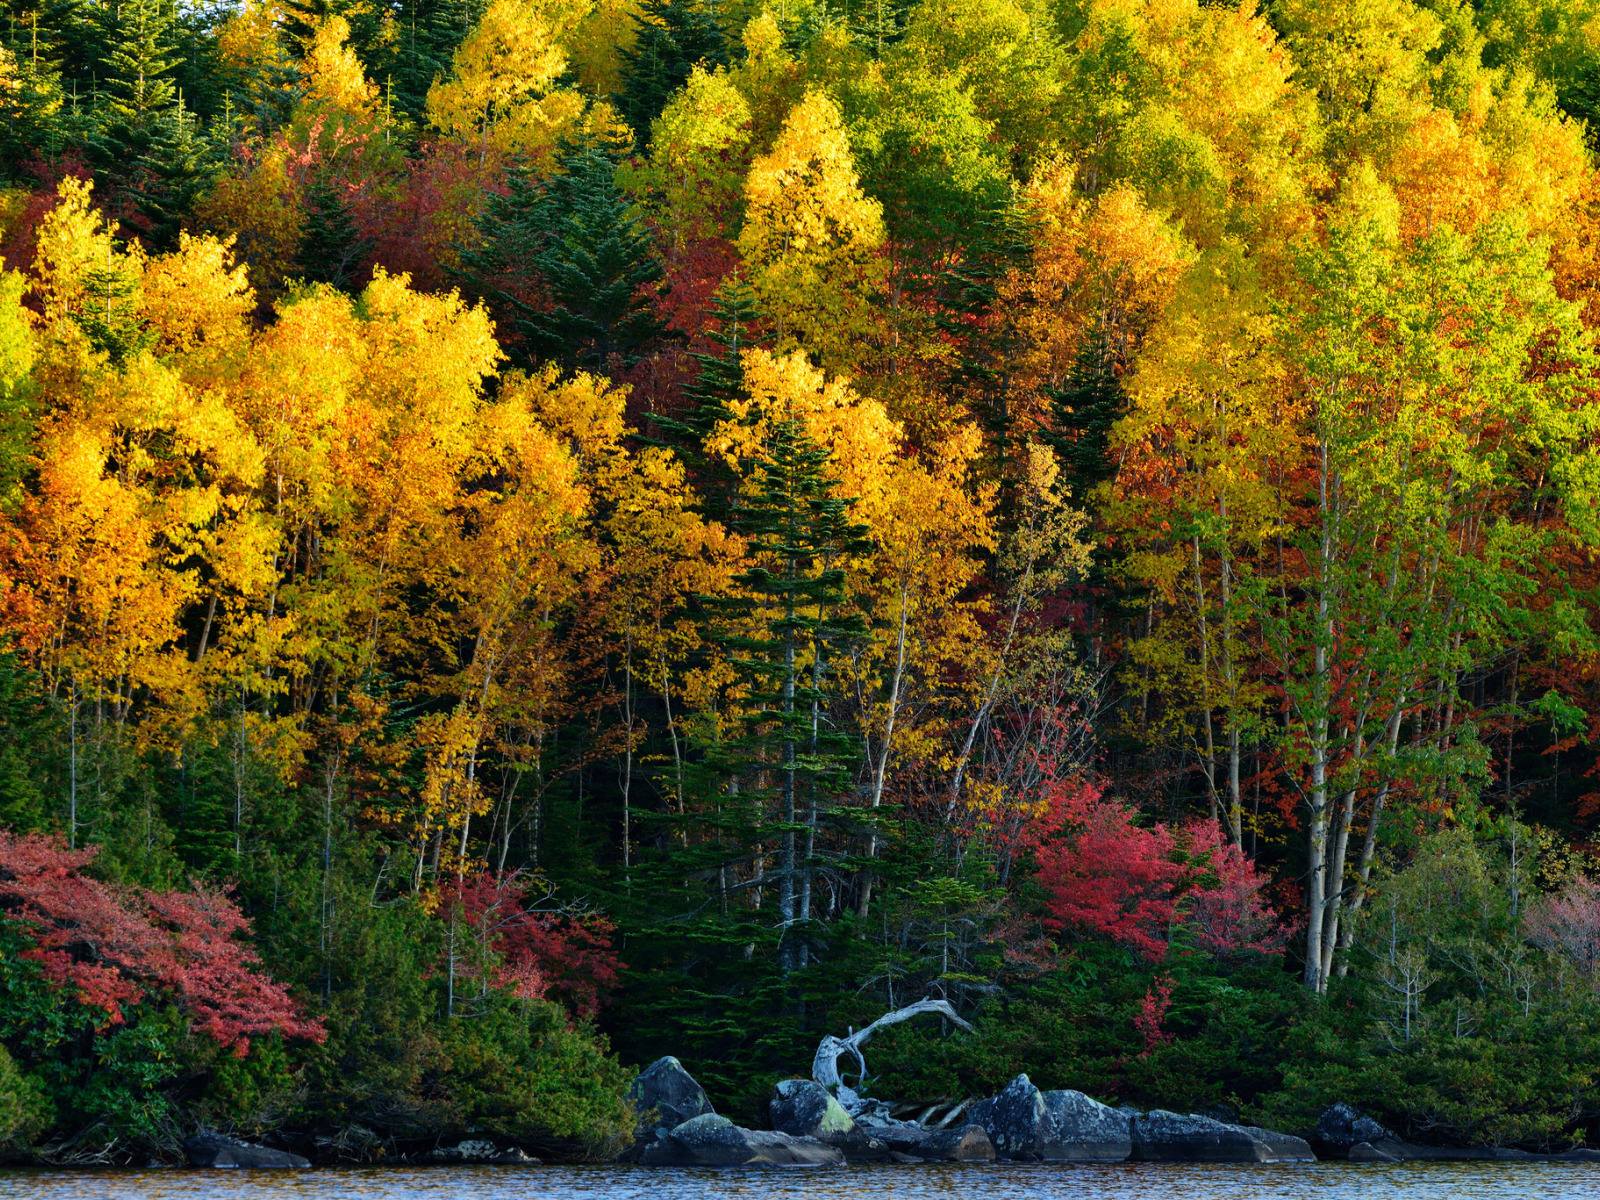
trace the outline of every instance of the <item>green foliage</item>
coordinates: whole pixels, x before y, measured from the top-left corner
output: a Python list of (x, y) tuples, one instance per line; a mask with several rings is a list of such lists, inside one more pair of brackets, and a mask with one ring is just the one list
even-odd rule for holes
[(20, 1069), (4, 1046), (0, 1044), (0, 1154), (25, 1148), (30, 1140), (47, 1126), (52, 1115), (42, 1085)]
[(148, 175), (148, 180), (133, 192), (140, 213), (148, 227), (147, 241), (150, 249), (167, 253), (178, 248), (179, 236), (201, 195), (211, 186), (217, 170), (216, 149), (199, 129), (199, 120), (180, 102), (162, 116), (148, 152), (141, 157), (139, 165)]
[[(662, 268), (653, 256), (651, 240), (615, 179), (616, 164), (596, 141), (566, 145), (556, 174), (539, 184), (525, 171), (512, 174), (509, 194), (488, 204), (477, 225), (482, 249), (462, 253), (467, 276), (481, 293), (497, 297), (511, 308), (530, 357), (585, 369), (600, 368), (615, 358), (627, 367), (666, 332), (653, 304)], [(536, 282), (538, 300), (528, 297), (529, 273)]]
[(633, 1137), (633, 1112), (621, 1096), (631, 1076), (589, 1031), (571, 1028), (565, 1011), (547, 1002), (523, 1001), (497, 994), (484, 1012), (474, 1018), (453, 1020), (440, 1033), (437, 1069), (430, 1072), (431, 1086), (450, 1113), (449, 1124), (459, 1129), (485, 1132), (573, 1157), (608, 1160)]
[(358, 284), (358, 270), (371, 251), (373, 244), (358, 231), (351, 207), (332, 181), (320, 174), (307, 186), (305, 198), (306, 217), (297, 258), (299, 269), (307, 280), (349, 291)]
[(647, 146), (651, 122), (660, 115), (669, 97), (687, 82), (694, 67), (703, 64), (707, 70), (730, 63), (725, 35), (713, 14), (702, 9), (694, 0), (644, 0), (634, 18), (638, 32), (633, 46), (623, 52), (624, 70), (623, 88), (617, 98), (618, 109), (634, 131), (641, 150)]
[(23, 668), (13, 648), (0, 646), (0, 825), (17, 832), (36, 832), (51, 826), (50, 795), (40, 770), (41, 747), (49, 745), (55, 730), (54, 716), (39, 691), (38, 675)]
[(107, 51), (102, 66), (95, 116), (98, 126), (88, 143), (97, 164), (114, 178), (128, 178), (129, 169), (153, 150), (161, 122), (175, 101), (176, 89), (170, 75), (177, 63), (173, 38), (173, 10), (158, 0), (129, 0), (125, 4), (98, 9), (106, 23), (105, 40)]

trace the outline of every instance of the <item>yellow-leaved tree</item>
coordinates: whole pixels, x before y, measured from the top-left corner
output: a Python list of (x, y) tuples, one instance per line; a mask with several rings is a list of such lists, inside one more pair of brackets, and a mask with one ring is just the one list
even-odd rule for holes
[(480, 167), (492, 157), (515, 153), (534, 156), (554, 145), (560, 134), (583, 114), (586, 102), (578, 92), (559, 83), (568, 66), (567, 55), (560, 41), (561, 13), (535, 0), (493, 0), (476, 26), (454, 53), (450, 77), (434, 82), (426, 99), (427, 118), (451, 140), (478, 155)]
[(745, 184), (745, 223), (738, 240), (755, 294), (775, 326), (778, 350), (801, 347), (832, 370), (856, 366), (866, 357), (875, 335), (874, 295), (880, 287), (884, 269), (878, 253), (885, 237), (881, 205), (861, 189), (838, 106), (822, 92), (811, 92), (792, 109), (771, 151), (754, 160)]

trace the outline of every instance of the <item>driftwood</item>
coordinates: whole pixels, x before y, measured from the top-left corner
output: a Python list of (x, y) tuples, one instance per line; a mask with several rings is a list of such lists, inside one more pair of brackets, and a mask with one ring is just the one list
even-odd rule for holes
[[(938, 1014), (970, 1033), (974, 1031), (971, 1025), (959, 1016), (946, 1000), (925, 999), (882, 1016), (859, 1031), (852, 1031), (843, 1039), (828, 1035), (823, 1038), (814, 1057), (813, 1079), (835, 1095), (842, 1106), (854, 1116), (874, 1103), (866, 1097), (867, 1068), (861, 1048), (877, 1030), (925, 1014)], [(838, 1060), (846, 1054), (854, 1059), (859, 1069), (859, 1076), (855, 1089), (845, 1084), (839, 1073)]]

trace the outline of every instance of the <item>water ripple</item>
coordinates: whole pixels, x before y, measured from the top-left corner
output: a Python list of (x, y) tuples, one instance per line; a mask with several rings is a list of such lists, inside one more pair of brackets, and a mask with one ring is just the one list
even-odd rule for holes
[(899, 1200), (1371, 1200), (1537, 1200), (1600, 1196), (1600, 1165), (1579, 1163), (1441, 1163), (1369, 1164), (1319, 1163), (1295, 1165), (1211, 1165), (1133, 1164), (1078, 1166), (1050, 1164), (860, 1166), (828, 1169), (651, 1169), (625, 1166), (332, 1168), (306, 1171), (208, 1171), (186, 1170), (90, 1171), (0, 1170), (0, 1200), (193, 1200), (240, 1197), (246, 1200), (441, 1200), (458, 1197), (486, 1200)]

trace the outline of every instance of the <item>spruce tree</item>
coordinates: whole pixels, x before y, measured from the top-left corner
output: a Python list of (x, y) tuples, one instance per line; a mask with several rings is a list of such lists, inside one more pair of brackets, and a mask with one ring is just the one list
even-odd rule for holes
[(427, 94), (435, 79), (448, 76), (451, 72), (453, 55), (486, 8), (483, 0), (399, 0), (394, 19), (394, 38), (384, 65), (377, 74), (392, 87), (394, 105), (413, 120), (422, 117)]
[(1064, 385), (1050, 393), (1053, 432), (1048, 440), (1063, 462), (1079, 495), (1083, 495), (1111, 474), (1111, 465), (1108, 456), (1110, 431), (1122, 412), (1124, 400), (1121, 378), (1126, 366), (1109, 333), (1099, 324), (1092, 328)]
[(155, 342), (156, 332), (150, 329), (134, 304), (134, 298), (138, 288), (138, 278), (122, 263), (114, 262), (105, 267), (89, 270), (84, 274), (85, 296), (83, 306), (71, 315), (94, 349), (105, 353), (114, 365), (123, 366), (134, 360)]
[(653, 421), (668, 436), (677, 452), (693, 467), (704, 513), (714, 519), (724, 521), (737, 487), (737, 478), (721, 456), (704, 453), (705, 442), (715, 427), (733, 415), (730, 402), (743, 395), (744, 373), (741, 358), (743, 351), (759, 344), (761, 314), (753, 289), (737, 272), (724, 280), (713, 297), (710, 314), (715, 327), (707, 336), (719, 349), (718, 353), (692, 352), (690, 356), (699, 366), (696, 380), (683, 391), (688, 406), (681, 417), (656, 414)]
[(631, 127), (641, 150), (648, 144), (651, 121), (660, 115), (669, 97), (686, 83), (694, 66), (703, 62), (707, 68), (730, 65), (727, 39), (716, 18), (687, 0), (645, 0), (634, 19), (638, 27), (635, 45), (622, 53), (624, 65), (623, 88), (617, 96), (618, 110)]
[[(599, 368), (615, 357), (627, 366), (639, 360), (645, 348), (667, 332), (650, 303), (663, 272), (654, 257), (651, 242), (614, 178), (616, 162), (593, 140), (564, 146), (557, 173), (539, 185), (524, 171), (513, 172), (509, 194), (489, 204), (478, 226), (482, 249), (463, 253), (463, 273), (478, 291), (511, 307), (529, 359), (557, 361), (570, 368)], [(530, 274), (538, 279), (543, 306), (513, 293), (513, 286)]]
[(127, 179), (130, 168), (151, 150), (158, 126), (175, 101), (175, 86), (170, 76), (178, 61), (174, 53), (172, 12), (162, 0), (127, 0), (120, 7), (106, 10), (108, 50), (102, 64), (105, 73), (98, 83), (96, 116), (100, 128), (90, 138), (90, 151), (98, 166), (116, 179)]
[(362, 237), (355, 223), (351, 207), (324, 176), (318, 175), (306, 188), (305, 205), (306, 220), (297, 256), (297, 264), (303, 276), (309, 281), (329, 284), (340, 289), (349, 289), (362, 262), (372, 250), (372, 240)]
[[(729, 663), (747, 680), (743, 734), (720, 750), (729, 774), (741, 780), (744, 795), (773, 793), (763, 780), (777, 780), (765, 834), (776, 834), (780, 848), (779, 919), (784, 931), (810, 919), (811, 846), (832, 797), (845, 790), (856, 751), (854, 739), (833, 729), (822, 719), (831, 654), (867, 633), (860, 615), (845, 612), (843, 558), (870, 548), (866, 527), (850, 521), (847, 501), (835, 495), (835, 483), (824, 472), (829, 453), (811, 440), (800, 420), (790, 416), (774, 422), (764, 438), (754, 486), (733, 504), (729, 525), (745, 538), (751, 566), (735, 578), (744, 596), (708, 602), (708, 610), (724, 624), (712, 635), (729, 653)], [(786, 971), (797, 965), (796, 944), (786, 938), (780, 958)], [(797, 835), (806, 836), (807, 853), (797, 854)]]
[(59, 67), (50, 55), (48, 44), (41, 48), (37, 27), (37, 14), (30, 14), (30, 27), (20, 40), (14, 27), (4, 46), (12, 59), (9, 77), (0, 87), (0, 179), (24, 176), (24, 166), (33, 158), (50, 158), (60, 153), (69, 138)]
[(194, 204), (209, 186), (216, 169), (214, 146), (200, 131), (198, 119), (186, 110), (180, 98), (179, 102), (160, 124), (149, 152), (140, 158), (139, 165), (148, 174), (145, 182), (133, 192), (138, 210), (149, 226), (145, 239), (150, 249), (161, 253), (176, 249), (182, 224), (192, 212)]

